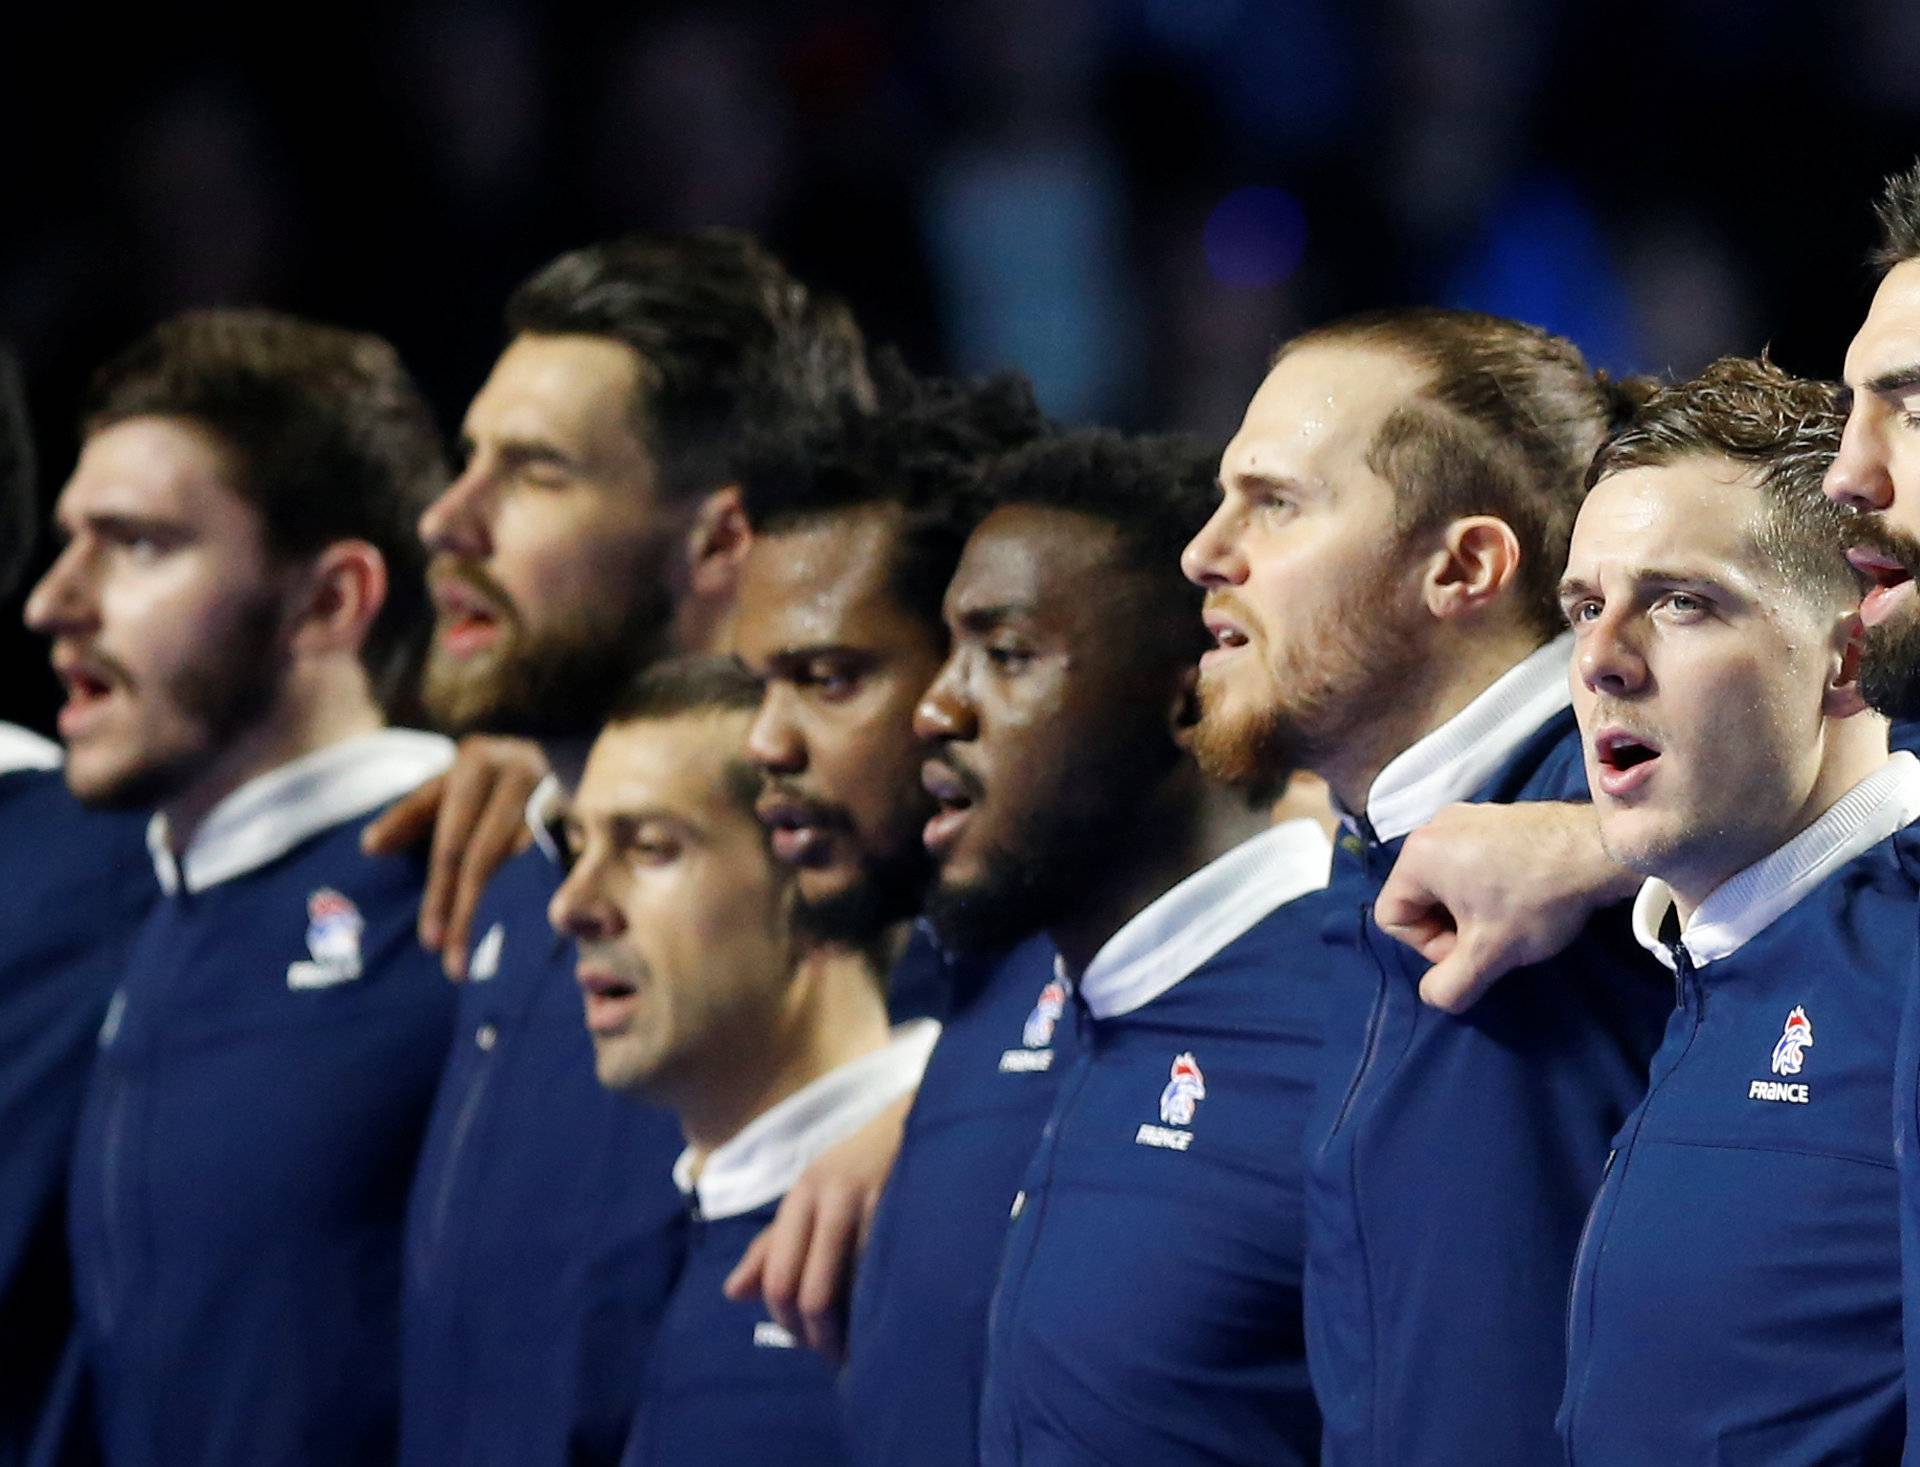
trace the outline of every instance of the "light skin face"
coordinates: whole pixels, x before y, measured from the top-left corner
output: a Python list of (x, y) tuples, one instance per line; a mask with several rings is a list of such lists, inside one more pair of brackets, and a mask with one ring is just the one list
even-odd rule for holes
[(306, 588), (304, 576), (268, 557), (258, 514), (231, 486), (228, 458), (217, 438), (187, 420), (153, 416), (125, 420), (90, 435), (55, 511), (65, 548), (27, 602), (28, 627), (53, 639), (52, 662), (67, 692), (58, 727), (67, 748), (67, 778), (76, 795), (88, 802), (139, 806), (210, 802), (271, 758), (282, 685), (292, 654), (293, 624)]
[(1664, 466), (1627, 469), (1601, 480), (1588, 495), (1576, 525), (1560, 599), (1577, 638), (1569, 678), (1603, 842), (1613, 860), (1670, 885), (1684, 918), (1717, 886), (1802, 831), (1884, 756), (1884, 731), (1875, 720), (1847, 720), (1860, 706), (1854, 686), (1856, 616), (1816, 590), (1792, 586), (1758, 546), (1762, 504), (1748, 469), (1717, 455), (1699, 453)]
[(1028, 930), (1061, 918), (1060, 906), (1095, 877), (1100, 858), (1130, 845), (1115, 823), (1128, 821), (1176, 757), (1172, 733), (1186, 700), (1177, 680), (1143, 671), (1142, 641), (1152, 635), (1132, 612), (1139, 578), (1121, 569), (1117, 534), (1089, 516), (1050, 508), (1011, 505), (992, 512), (971, 537), (944, 599), (952, 653), (919, 703), (914, 727), (933, 750), (923, 767), (925, 784), (941, 803), (924, 836), (941, 869), (941, 893), (995, 892), (992, 908), (1022, 907), (1015, 924)]
[[(912, 732), (913, 707), (944, 656), (943, 638), (900, 603), (889, 577), (898, 510), (884, 505), (859, 508), (754, 539), (739, 584), (735, 631), (738, 655), (765, 685), (764, 700), (748, 737), (747, 751), (768, 782), (759, 807), (777, 856), (795, 866), (802, 901), (813, 908), (855, 900), (890, 880), (917, 887), (926, 861), (919, 833), (933, 806), (919, 784), (920, 747)], [(909, 904), (889, 917), (908, 916), (916, 904), (905, 890), (894, 895)]]
[(662, 502), (654, 463), (638, 434), (636, 410), (643, 366), (638, 354), (620, 342), (588, 335), (523, 335), (508, 346), (467, 413), (461, 433), (466, 467), (422, 517), (419, 532), (434, 557), (429, 572), (438, 617), (426, 677), (426, 699), (437, 720), (450, 729), (575, 734), (587, 708), (636, 660), (635, 646), (658, 642), (669, 632), (690, 514)]
[(1823, 486), (1830, 498), (1877, 518), (1877, 531), (1849, 556), (1872, 584), (1860, 608), (1868, 630), (1869, 682), (1876, 705), (1909, 717), (1920, 704), (1920, 610), (1913, 577), (1920, 568), (1920, 260), (1897, 264), (1881, 281), (1865, 320), (1849, 348), (1843, 372), (1850, 402), (1842, 444)]
[[(1295, 762), (1320, 774), (1350, 803), (1363, 796), (1374, 762), (1355, 732), (1390, 701), (1422, 624), (1417, 589), (1422, 569), (1416, 558), (1395, 549), (1394, 490), (1365, 461), (1387, 415), (1417, 395), (1424, 381), (1421, 371), (1393, 352), (1321, 343), (1287, 353), (1260, 386), (1222, 460), (1220, 506), (1181, 555), (1184, 574), (1207, 590), (1205, 621), (1218, 644), (1201, 659), (1201, 723), (1196, 744), (1203, 766), (1237, 783), (1255, 772), (1239, 765)], [(1278, 718), (1283, 730), (1268, 758), (1249, 761), (1234, 750), (1254, 739), (1262, 721)]]
[(753, 777), (740, 755), (748, 715), (717, 712), (610, 725), (594, 745), (564, 827), (574, 866), (549, 907), (555, 930), (578, 941), (577, 970), (601, 1083), (697, 1111), (707, 1093), (724, 1090), (746, 1063), (765, 1054), (790, 1004), (794, 952), (788, 915), (788, 876), (772, 858), (749, 803)]

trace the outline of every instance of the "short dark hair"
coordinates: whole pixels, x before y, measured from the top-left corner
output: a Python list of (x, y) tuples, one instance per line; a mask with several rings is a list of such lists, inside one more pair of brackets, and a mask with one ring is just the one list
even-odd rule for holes
[(668, 498), (694, 499), (734, 479), (733, 453), (754, 423), (833, 408), (842, 403), (871, 404), (863, 337), (843, 303), (808, 290), (761, 244), (742, 232), (715, 228), (683, 233), (636, 234), (570, 251), (545, 265), (515, 290), (504, 309), (508, 335), (595, 335), (624, 343), (639, 357), (642, 388), (635, 406), (637, 435), (647, 447)]
[[(764, 693), (758, 679), (734, 658), (714, 655), (684, 655), (653, 663), (630, 680), (614, 699), (607, 723), (609, 727), (639, 722), (654, 722), (699, 715), (732, 713), (752, 716), (759, 707)], [(752, 814), (761, 788), (760, 774), (741, 750), (727, 765), (724, 776), (730, 796)]]
[(1765, 507), (1756, 542), (1790, 587), (1816, 589), (1841, 601), (1857, 601), (1860, 585), (1844, 556), (1859, 526), (1852, 515), (1821, 492), (1824, 475), (1838, 450), (1844, 419), (1829, 385), (1793, 377), (1765, 358), (1722, 357), (1689, 380), (1664, 387), (1652, 395), (1631, 422), (1599, 450), (1589, 471), (1588, 486), (1626, 469), (1663, 466), (1697, 455), (1721, 457), (1752, 469)]
[(82, 414), (83, 437), (137, 416), (189, 419), (214, 435), (233, 457), (234, 489), (259, 513), (268, 552), (287, 559), (309, 557), (335, 541), (354, 539), (371, 542), (386, 562), (388, 591), (361, 652), (377, 695), (389, 709), (410, 695), (428, 624), (423, 551), (415, 528), (420, 514), (448, 482), (447, 460), (432, 413), (392, 347), (381, 338), (262, 310), (193, 311), (163, 322), (103, 367), (93, 379)]
[(1180, 551), (1210, 518), (1221, 449), (1189, 434), (1126, 436), (1108, 429), (1074, 430), (1020, 449), (997, 461), (985, 476), (982, 495), (989, 508), (1022, 505), (1067, 511), (1100, 521), (1116, 530), (1126, 568), (1142, 574), (1151, 589), (1144, 610), (1150, 624), (1165, 625), (1194, 656), (1209, 642), (1199, 615), (1204, 593), (1179, 571)]
[(1510, 525), (1522, 549), (1516, 587), (1528, 626), (1545, 642), (1563, 626), (1557, 588), (1592, 456), (1610, 429), (1625, 420), (1654, 387), (1650, 378), (1615, 379), (1592, 369), (1574, 342), (1537, 327), (1475, 311), (1425, 307), (1361, 314), (1310, 331), (1284, 345), (1276, 361), (1307, 344), (1369, 347), (1397, 353), (1429, 374), (1420, 395), (1390, 413), (1369, 449), (1367, 464), (1396, 490), (1396, 526), (1405, 536), (1433, 530), (1465, 516), (1492, 515)]
[(1888, 177), (1875, 204), (1875, 212), (1880, 228), (1879, 240), (1870, 261), (1882, 275), (1901, 263), (1920, 257), (1920, 161), (1912, 167)]
[(16, 591), (35, 547), (39, 517), (37, 501), (37, 463), (22, 376), (16, 356), (4, 343), (0, 343), (0, 599)]
[(807, 528), (845, 513), (874, 506), (896, 507), (902, 516), (889, 577), (901, 605), (942, 634), (941, 601), (966, 539), (982, 510), (979, 489), (982, 471), (996, 457), (1040, 438), (1050, 430), (1026, 378), (1010, 371), (975, 381), (916, 379), (895, 363), (882, 369), (883, 386), (876, 412), (848, 406), (825, 418), (772, 425), (754, 437), (741, 458), (740, 484), (747, 517), (757, 535)]

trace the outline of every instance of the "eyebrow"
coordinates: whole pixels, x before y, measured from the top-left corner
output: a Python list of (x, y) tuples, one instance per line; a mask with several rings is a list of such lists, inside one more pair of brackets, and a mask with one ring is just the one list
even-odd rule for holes
[[(1652, 583), (1669, 586), (1711, 588), (1729, 591), (1739, 591), (1740, 587), (1720, 570), (1707, 568), (1688, 570), (1665, 568), (1655, 565), (1632, 567), (1627, 576), (1630, 585), (1637, 586)], [(1598, 588), (1584, 580), (1569, 576), (1559, 582), (1558, 597), (1562, 602), (1585, 595), (1599, 594)]]
[[(506, 439), (497, 444), (497, 452), (509, 465), (520, 466), (532, 463), (542, 463), (571, 468), (575, 466), (575, 459), (553, 444), (533, 439)], [(463, 433), (458, 440), (458, 446), (463, 459), (471, 459), (477, 447), (471, 435)]]
[(1019, 617), (1034, 615), (1035, 608), (1032, 604), (1012, 603), (1002, 603), (983, 606), (963, 607), (954, 614), (955, 626), (970, 631), (989, 631)]
[(1864, 390), (1883, 396), (1904, 392), (1920, 385), (1920, 362), (1912, 365), (1894, 369), (1871, 378), (1864, 385)]

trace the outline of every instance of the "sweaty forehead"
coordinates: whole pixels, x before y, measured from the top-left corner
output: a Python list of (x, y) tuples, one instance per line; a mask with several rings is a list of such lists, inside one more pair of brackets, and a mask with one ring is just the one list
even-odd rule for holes
[(834, 645), (859, 645), (891, 633), (909, 614), (900, 604), (890, 580), (900, 511), (885, 504), (855, 508), (753, 537), (737, 590), (737, 635), (741, 654), (752, 662), (793, 649)]
[(1881, 281), (1862, 325), (1849, 347), (1844, 368), (1845, 379), (1849, 385), (1859, 388), (1879, 376), (1920, 366), (1920, 260), (1909, 260), (1894, 267)]
[[(1093, 515), (1046, 506), (1010, 505), (996, 509), (973, 531), (946, 597), (950, 615), (1012, 608), (1045, 617), (1067, 613), (1100, 596), (1121, 574), (1118, 533), (1113, 526)], [(1177, 548), (1169, 553), (1169, 569), (1174, 565)]]
[(1576, 523), (1567, 574), (1588, 581), (1607, 573), (1653, 569), (1747, 580), (1767, 574), (1771, 564), (1760, 549), (1756, 531), (1763, 505), (1750, 468), (1714, 454), (1694, 454), (1667, 465), (1630, 468), (1603, 478), (1586, 497)]
[(1285, 353), (1258, 389), (1222, 461), (1222, 480), (1244, 477), (1306, 481), (1335, 478), (1363, 460), (1387, 416), (1419, 395), (1430, 374), (1402, 354), (1384, 348), (1335, 344), (1310, 344)]

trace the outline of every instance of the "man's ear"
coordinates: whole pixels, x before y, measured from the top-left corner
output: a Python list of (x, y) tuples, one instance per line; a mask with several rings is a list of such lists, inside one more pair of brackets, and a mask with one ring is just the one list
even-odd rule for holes
[(328, 545), (315, 557), (300, 580), (299, 598), (293, 609), (292, 649), (297, 653), (359, 653), (388, 594), (388, 573), (384, 557), (376, 547), (365, 540), (343, 540)]
[(686, 540), (687, 585), (690, 593), (703, 599), (723, 600), (731, 597), (751, 539), (751, 531), (739, 486), (727, 485), (710, 492), (699, 501)]
[(1198, 690), (1199, 670), (1197, 663), (1185, 667), (1181, 673), (1169, 706), (1169, 730), (1175, 742), (1183, 745), (1201, 719), (1201, 708)]
[(1831, 638), (1832, 654), (1829, 676), (1823, 692), (1822, 710), (1824, 717), (1845, 718), (1868, 710), (1859, 687), (1859, 680), (1864, 648), (1865, 626), (1857, 610), (1847, 612), (1836, 621)]
[(1431, 553), (1422, 586), (1423, 601), (1435, 619), (1445, 620), (1488, 610), (1517, 579), (1523, 551), (1511, 526), (1496, 516), (1476, 515), (1453, 520), (1445, 528), (1440, 545)]

